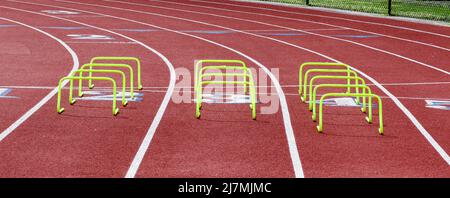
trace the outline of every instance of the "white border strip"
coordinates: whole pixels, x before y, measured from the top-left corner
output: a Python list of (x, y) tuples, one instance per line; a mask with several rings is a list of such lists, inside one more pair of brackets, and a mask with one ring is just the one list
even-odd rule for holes
[[(17, 128), (23, 123), (32, 115), (51, 99), (58, 91), (58, 87), (54, 87), (53, 90), (42, 99), (34, 106), (30, 109), (11, 125), (6, 129), (2, 132), (0, 134), (0, 142), (2, 141)], [(73, 63), (72, 68), (68, 75), (78, 68), (79, 66), (79, 60), (77, 54), (68, 45), (58, 38), (44, 31), (32, 26), (13, 20), (2, 17), (0, 17), (0, 20), (3, 20), (18, 24), (26, 27), (41, 33), (47, 36), (56, 41), (64, 47), (70, 54), (72, 58)], [(62, 85), (63, 88), (68, 82), (69, 81), (65, 81)]]

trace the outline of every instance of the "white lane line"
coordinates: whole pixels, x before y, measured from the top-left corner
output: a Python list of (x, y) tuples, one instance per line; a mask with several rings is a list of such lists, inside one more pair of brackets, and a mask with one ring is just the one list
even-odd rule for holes
[[(63, 20), (78, 24), (96, 29), (107, 32), (117, 35), (126, 39), (137, 43), (145, 48), (149, 50), (161, 58), (166, 64), (170, 72), (170, 80), (169, 85), (163, 100), (150, 126), (136, 155), (133, 160), (132, 164), (125, 177), (134, 177), (141, 162), (149, 146), (151, 141), (162, 118), (170, 100), (174, 90), (176, 78), (175, 70), (171, 62), (162, 54), (156, 50), (143, 43), (139, 41), (124, 35), (102, 28), (98, 27), (72, 20), (59, 17), (53, 16), (31, 11), (1, 6), (0, 7), (31, 13)], [(53, 7), (43, 4), (39, 4), (44, 6)], [(13, 2), (18, 2), (17, 0)], [(24, 1), (20, 3), (25, 3)]]
[(66, 41), (66, 43), (77, 44), (120, 44), (124, 45), (133, 44), (138, 44), (134, 42), (90, 42), (74, 41)]
[[(380, 83), (380, 85), (387, 86), (406, 86), (427, 85), (445, 85), (450, 84), (450, 82), (446, 81), (442, 81), (444, 82), (420, 82), (400, 83)], [(51, 86), (38, 86), (18, 85), (0, 85), (0, 88), (24, 89), (52, 89), (55, 87)], [(155, 86), (150, 86), (148, 87), (143, 87), (144, 91), (146, 89), (166, 89), (169, 87)], [(300, 85), (297, 84), (293, 85), (281, 85), (281, 87), (285, 87), (287, 88), (292, 87), (296, 88)], [(174, 88), (181, 89), (189, 89), (189, 88), (193, 89), (195, 87), (187, 87), (180, 86)], [(273, 88), (276, 86), (272, 86), (268, 85), (266, 86), (256, 86), (254, 87), (262, 88), (271, 87), (269, 88)], [(111, 87), (100, 87), (96, 86), (96, 88), (109, 89), (113, 88)], [(368, 86), (375, 86), (375, 84), (370, 84), (369, 82)], [(131, 87), (125, 87), (128, 89)], [(77, 89), (76, 87), (73, 89)]]
[[(197, 2), (212, 3), (210, 4), (226, 5), (238, 7), (243, 7), (257, 9), (276, 12), (292, 14), (298, 15), (309, 16), (320, 17), (325, 18), (342, 20), (361, 23), (375, 25), (389, 27), (393, 28), (400, 29), (428, 34), (442, 37), (446, 38), (450, 38), (450, 35), (446, 35), (434, 32), (405, 27), (404, 26), (392, 25), (381, 23), (373, 22), (358, 20), (351, 19), (340, 17), (327, 16), (323, 15), (315, 14), (311, 14), (299, 12), (295, 12), (289, 11), (266, 8), (251, 6), (239, 5), (228, 3), (224, 3), (208, 1), (207, 2), (199, 0), (191, 0), (189, 1)], [(253, 2), (259, 4), (262, 2)]]
[[(54, 87), (48, 86), (0, 86), (0, 88), (5, 88), (24, 89), (39, 90), (43, 90), (54, 89)], [(401, 96), (397, 96), (398, 99), (419, 100), (450, 100), (450, 98), (443, 98), (421, 97)], [(138, 92), (159, 93), (166, 93), (166, 91), (164, 90), (157, 90), (160, 89), (167, 89), (167, 87), (142, 87), (144, 88)], [(112, 87), (99, 87), (95, 86), (97, 91), (107, 92), (111, 92)], [(294, 96), (298, 97), (298, 93), (285, 93), (286, 96)], [(182, 91), (179, 91), (179, 93), (194, 93), (194, 91), (192, 90), (186, 90)], [(258, 91), (259, 94), (264, 95), (278, 94), (277, 93), (259, 92)], [(189, 89), (189, 88), (193, 89), (193, 87), (175, 87), (175, 89)], [(11, 96), (12, 97), (7, 96), (0, 96), (0, 98), (15, 98), (17, 97)], [(381, 98), (391, 99), (388, 96), (380, 95)], [(269, 86), (258, 86), (261, 87), (267, 87)], [(66, 90), (70, 88), (63, 88), (64, 89)], [(316, 95), (321, 97), (321, 94)], [(74, 88), (75, 91), (78, 88)], [(269, 87), (274, 87), (275, 86), (271, 86)], [(281, 87), (285, 87), (287, 86), (283, 86)], [(291, 86), (289, 87), (293, 87), (295, 86)], [(298, 88), (298, 85), (294, 85), (297, 86)], [(129, 88), (128, 86), (127, 89)]]
[[(358, 69), (351, 67), (354, 71), (360, 73), (364, 77), (373, 83), (382, 91), (394, 101), (394, 102), (410, 120), (420, 132), (446, 162), (450, 166), (450, 157), (445, 151), (434, 139), (430, 134), (416, 118), (399, 100), (399, 99), (390, 92), (374, 79)], [(172, 18), (180, 20), (189, 21), (195, 23), (207, 25), (230, 30), (236, 31), (257, 37), (263, 38), (284, 44), (299, 49), (313, 53), (334, 62), (342, 62), (335, 59), (328, 56), (312, 50), (287, 42), (269, 37), (263, 36), (256, 34), (247, 32), (239, 31), (235, 29), (230, 28), (199, 21), (176, 17), (134, 10), (121, 8), (81, 3), (76, 3), (68, 1), (62, 1), (76, 4), (87, 5), (127, 11), (151, 15), (161, 16), (167, 18)], [(283, 90), (281, 88), (277, 79), (274, 83), (277, 87), (277, 91), (280, 95), (280, 104), (286, 103)], [(293, 131), (289, 131), (291, 132), (287, 133), (288, 139), (293, 138), (293, 142), (295, 143), (295, 139), (293, 135)], [(266, 69), (263, 65), (256, 61), (250, 58), (250, 60), (260, 66)], [(271, 76), (270, 70), (267, 75)], [(294, 147), (289, 146), (290, 150)], [(289, 124), (291, 124), (290, 121), (290, 116), (289, 119)], [(284, 109), (282, 104), (282, 111)], [(283, 111), (283, 117), (284, 115), (285, 111)], [(270, 78), (274, 81), (274, 79)]]
[[(42, 99), (34, 106), (30, 109), (17, 120), (6, 129), (0, 133), (0, 142), (2, 141), (17, 128), (23, 123), (32, 115), (51, 99), (58, 91), (58, 87), (53, 87), (53, 90)], [(71, 71), (66, 75), (68, 75), (78, 68), (79, 66), (79, 60), (77, 54), (68, 45), (58, 38), (44, 31), (32, 26), (19, 22), (14, 20), (1, 17), (0, 18), (1, 20), (5, 20), (10, 22), (15, 23), (20, 25), (31, 29), (41, 33), (47, 36), (56, 41), (64, 47), (70, 54), (72, 58), (73, 63)], [(62, 85), (64, 87), (68, 82), (69, 81), (65, 81)]]
[(61, 16), (59, 17), (74, 18), (102, 18), (103, 16), (87, 15), (63, 15), (65, 16)]
[[(240, 29), (240, 31), (253, 32), (291, 32), (290, 30), (282, 29)], [(111, 30), (119, 31), (138, 32), (165, 32), (164, 30), (148, 29), (131, 29), (127, 28), (129, 29), (113, 29)], [(231, 33), (235, 33), (232, 31), (226, 31), (215, 29), (210, 29), (206, 30), (177, 30), (181, 32), (189, 33), (196, 32), (194, 33), (201, 32), (216, 32)], [(342, 28), (317, 28), (315, 29), (303, 29), (306, 31), (335, 31), (346, 30), (348, 29)]]
[[(335, 37), (307, 31), (302, 30), (268, 23), (258, 21), (250, 20), (239, 18), (220, 15), (212, 14), (207, 14), (200, 12), (188, 11), (180, 9), (168, 8), (163, 7), (159, 6), (154, 6), (146, 4), (133, 3), (125, 2), (110, 0), (105, 0), (103, 1), (115, 2), (119, 2), (125, 4), (130, 4), (148, 7), (162, 8), (172, 10), (176, 10), (184, 12), (200, 14), (214, 16), (222, 18), (232, 19), (242, 21), (270, 26), (289, 30), (317, 36), (349, 43), (356, 45), (376, 51), (384, 53), (418, 64), (440, 72), (450, 75), (450, 72), (432, 65), (421, 62), (401, 55), (388, 51), (377, 48), (360, 43), (353, 41)], [(196, 23), (200, 23), (201, 22), (193, 20), (185, 19), (181, 19), (188, 21)], [(166, 17), (173, 18), (170, 16), (166, 15)], [(239, 32), (244, 32), (243, 30)], [(136, 11), (139, 12), (141, 11)], [(178, 17), (173, 17), (176, 18)]]
[[(441, 46), (433, 45), (435, 44), (426, 43), (414, 40), (407, 39), (389, 35), (367, 31), (355, 28), (352, 28), (344, 26), (334, 25), (327, 23), (311, 21), (312, 20), (305, 20), (293, 18), (284, 17), (267, 14), (258, 13), (233, 10), (213, 7), (196, 5), (181, 3), (165, 1), (158, 1), (160, 0), (154, 2), (162, 2), (167, 3), (187, 6), (204, 8), (225, 11), (230, 12), (243, 13), (253, 15), (264, 16), (281, 19), (288, 20), (296, 21), (306, 23), (310, 23), (323, 25), (338, 28), (360, 32), (389, 38), (418, 44), (427, 46), (443, 50), (448, 51), (450, 52), (450, 49)], [(196, 12), (194, 13), (201, 14), (210, 15), (210, 13), (206, 13)], [(107, 1), (116, 2), (118, 1), (110, 0), (104, 0)], [(211, 14), (215, 16), (219, 17), (223, 15), (219, 15)], [(309, 30), (303, 29), (303, 31), (307, 31)], [(161, 7), (159, 8), (163, 8), (165, 7)]]
[[(301, 163), (295, 138), (291, 122), (290, 114), (288, 108), (287, 102), (283, 91), (277, 78), (271, 73), (269, 69), (259, 62), (245, 54), (239, 51), (229, 47), (213, 41), (197, 36), (158, 26), (146, 23), (125, 18), (108, 15), (104, 14), (96, 13), (101, 15), (123, 20), (132, 22), (144, 25), (151, 27), (162, 29), (179, 34), (198, 39), (217, 46), (224, 48), (233, 52), (249, 60), (259, 66), (270, 78), (276, 87), (276, 91), (278, 92), (282, 111), (283, 121), (291, 158), (294, 171), (295, 177), (300, 178), (304, 177), (303, 169)], [(91, 4), (82, 3), (66, 1), (58, 1), (63, 2), (83, 5), (87, 5), (99, 7), (104, 7), (109, 8), (107, 6), (103, 6)], [(127, 177), (134, 177), (137, 170), (132, 170), (134, 171), (129, 171), (129, 174), (127, 174)], [(77, 10), (71, 8), (61, 7), (68, 9)], [(142, 159), (140, 159), (139, 164), (141, 163)], [(114, 7), (109, 7), (110, 8)]]

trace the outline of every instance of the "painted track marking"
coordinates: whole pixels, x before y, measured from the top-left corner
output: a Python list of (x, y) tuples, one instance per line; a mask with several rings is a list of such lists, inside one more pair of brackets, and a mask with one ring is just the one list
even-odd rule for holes
[[(172, 10), (177, 10), (185, 12), (201, 14), (225, 18), (254, 23), (275, 27), (293, 31), (300, 32), (316, 36), (349, 43), (370, 49), (397, 57), (432, 69), (450, 75), (450, 72), (440, 68), (406, 57), (395, 53), (377, 48), (360, 43), (353, 41), (344, 39), (312, 32), (310, 32), (298, 29), (277, 25), (272, 24), (263, 22), (232, 17), (220, 15), (200, 13), (201, 12), (188, 11), (180, 9), (175, 9), (169, 8)], [(187, 19), (183, 18), (183, 19), (176, 17), (165, 15), (165, 17), (188, 21), (196, 23), (206, 24), (199, 21)], [(155, 7), (162, 8), (164, 7), (155, 6), (144, 4), (124, 2), (120, 3), (138, 5), (148, 7)], [(134, 12), (146, 14), (144, 12), (134, 10)], [(158, 14), (152, 13), (153, 16)], [(127, 9), (121, 9), (119, 10), (129, 10)], [(111, 8), (115, 7), (105, 6)], [(213, 25), (212, 23), (208, 25)], [(213, 26), (218, 26), (217, 24)], [(244, 32), (243, 30), (239, 32)], [(115, 1), (118, 2), (120, 1)]]
[[(450, 157), (445, 151), (434, 139), (430, 134), (415, 117), (399, 100), (399, 99), (390, 92), (374, 79), (356, 68), (352, 67), (352, 69), (359, 73), (374, 84), (389, 97), (394, 101), (394, 102), (410, 120), (425, 138), (433, 147), (438, 153), (446, 162), (450, 166)], [(264, 38), (291, 46), (300, 49), (310, 52), (335, 62), (341, 62), (337, 60), (328, 56), (300, 46), (287, 42), (276, 39), (255, 34), (241, 31), (240, 32), (245, 34), (252, 35), (257, 37)], [(160, 14), (139, 11), (114, 7), (82, 3), (76, 3), (74, 2), (57, 0), (57, 1), (77, 4), (108, 8), (112, 9), (129, 11), (133, 12), (159, 16)], [(160, 16), (182, 20), (189, 21), (196, 23), (218, 27), (231, 30), (238, 31), (238, 30), (221, 26), (198, 21), (175, 17), (170, 17), (166, 15), (162, 15)], [(281, 98), (282, 98), (280, 95), (280, 100), (282, 103)]]
[[(343, 29), (356, 31), (370, 34), (395, 39), (404, 41), (414, 43), (431, 47), (447, 51), (450, 51), (450, 49), (440, 46), (435, 45), (414, 40), (407, 39), (394, 36), (377, 33), (349, 27), (329, 24), (328, 23), (318, 22), (307, 20), (305, 20), (294, 18), (283, 17), (274, 15), (258, 13), (241, 11), (228, 9), (196, 5), (188, 4), (175, 2), (163, 1), (158, 0), (153, 2), (163, 2), (169, 4), (173, 4), (184, 5), (193, 7), (197, 7), (211, 9), (220, 10), (230, 12), (243, 13), (251, 15), (255, 15), (264, 16), (281, 19), (296, 21), (307, 23), (319, 24), (336, 28), (340, 28)], [(200, 14), (202, 14), (214, 16), (221, 17), (221, 15), (212, 14), (208, 13), (203, 13), (192, 11), (185, 10), (185, 11)], [(115, 2), (119, 2), (124, 3), (126, 2), (114, 0), (104, 0), (102, 1)], [(157, 6), (154, 7), (158, 7), (166, 9), (172, 9), (172, 8), (163, 7)], [(129, 2), (127, 2), (127, 4), (132, 4)], [(178, 9), (173, 9), (175, 10), (180, 10)], [(308, 30), (303, 30), (306, 31)]]
[[(11, 125), (6, 129), (2, 132), (0, 134), (0, 142), (2, 141), (10, 134), (30, 117), (45, 104), (55, 95), (56, 95), (58, 91), (58, 87), (54, 87), (53, 90), (42, 99), (34, 106), (30, 109)], [(36, 31), (41, 33), (47, 36), (56, 41), (64, 47), (70, 54), (72, 58), (73, 64), (72, 68), (68, 75), (74, 71), (79, 67), (79, 60), (77, 54), (68, 45), (58, 38), (44, 31), (32, 26), (13, 20), (1, 17), (0, 18), (2, 20), (3, 20), (18, 24)], [(62, 84), (62, 88), (63, 87), (69, 82), (67, 81)]]
[[(205, 3), (208, 3), (222, 5), (228, 5), (238, 7), (244, 7), (256, 9), (272, 11), (277, 12), (293, 14), (297, 15), (312, 16), (319, 17), (349, 21), (368, 24), (375, 25), (384, 26), (393, 28), (406, 30), (423, 33), (442, 37), (446, 38), (450, 38), (450, 35), (446, 35), (438, 33), (421, 30), (402, 26), (385, 24), (381, 23), (365, 21), (351, 19), (340, 17), (327, 16), (323, 15), (315, 14), (311, 14), (295, 12), (266, 8), (257, 7), (251, 6), (238, 5), (234, 4), (215, 2), (209, 1)], [(191, 0), (189, 1), (198, 2), (204, 2), (206, 1), (198, 0)]]
[[(28, 89), (45, 90), (52, 89), (55, 87), (49, 86), (0, 86), (0, 88), (22, 89)], [(397, 96), (398, 99), (419, 100), (450, 100), (450, 98), (443, 98), (423, 97), (419, 97), (401, 96)], [(143, 87), (143, 91), (142, 89), (141, 92), (158, 93), (166, 93), (166, 91), (164, 90), (158, 90), (161, 89), (167, 89), (167, 87)], [(97, 87), (96, 85), (96, 90), (103, 92), (111, 92), (111, 87)], [(183, 91), (181, 92), (185, 93), (194, 93), (193, 88), (195, 87), (175, 87), (175, 89), (182, 89), (180, 88), (189, 89), (189, 88), (193, 90)], [(298, 93), (285, 93), (286, 96), (293, 96), (298, 97)], [(380, 95), (381, 98), (391, 99), (388, 96)], [(284, 87), (298, 87), (298, 85), (293, 85), (291, 86), (281, 86)], [(258, 92), (261, 94), (273, 94), (275, 93)], [(275, 87), (273, 86), (255, 86), (258, 87)], [(63, 88), (64, 90), (68, 90), (70, 88)], [(317, 94), (317, 96), (321, 96), (321, 94)], [(74, 88), (75, 91), (78, 88)], [(127, 89), (129, 88), (128, 86)]]
[[(407, 86), (428, 85), (445, 85), (450, 84), (450, 82), (448, 81), (445, 81), (441, 82), (416, 82), (400, 83), (402, 82), (396, 83), (382, 83), (379, 85), (388, 86)], [(27, 89), (52, 89), (55, 87), (51, 86), (36, 86), (16, 85), (0, 85), (0, 88), (6, 88)], [(142, 87), (145, 89), (167, 89), (168, 87), (155, 86), (152, 86), (148, 87)], [(296, 88), (300, 85), (297, 84), (293, 85), (281, 85), (281, 87), (285, 87), (287, 88), (292, 87)], [(260, 88), (270, 87), (274, 88), (275, 86), (268, 85), (266, 86), (254, 86)], [(174, 88), (189, 88), (194, 89), (194, 87), (188, 87), (179, 86)], [(99, 87), (95, 86), (98, 88), (110, 89), (113, 87)], [(375, 84), (367, 84), (365, 85), (371, 86), (375, 86)], [(74, 90), (78, 89), (75, 86)], [(131, 87), (125, 87), (128, 89)]]

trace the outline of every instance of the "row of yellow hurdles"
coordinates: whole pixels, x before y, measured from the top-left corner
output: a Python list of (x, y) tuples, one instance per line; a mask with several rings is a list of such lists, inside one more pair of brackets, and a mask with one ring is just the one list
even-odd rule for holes
[[(127, 78), (125, 72), (119, 69), (128, 69), (129, 73), (129, 91), (131, 99), (134, 99), (134, 68), (128, 64), (121, 63), (125, 61), (131, 62), (129, 61), (134, 61), (137, 68), (137, 89), (142, 91), (141, 70), (141, 63), (139, 59), (135, 57), (95, 57), (90, 60), (90, 63), (84, 64), (78, 69), (72, 72), (67, 76), (60, 79), (58, 84), (57, 107), (58, 114), (61, 114), (66, 110), (61, 107), (61, 96), (63, 84), (66, 80), (70, 82), (69, 91), (69, 101), (70, 105), (76, 104), (76, 100), (73, 98), (74, 80), (79, 80), (78, 97), (83, 97), (83, 80), (88, 80), (89, 84), (88, 85), (90, 89), (94, 88), (93, 80), (100, 81), (108, 81), (112, 83), (113, 98), (112, 113), (115, 117), (119, 113), (119, 109), (116, 105), (117, 91), (117, 84), (114, 78), (101, 75), (98, 74), (120, 74), (122, 78), (122, 89), (121, 98), (123, 107), (127, 107), (128, 103), (126, 96)], [(87, 73), (89, 74), (83, 77), (83, 73)], [(92, 76), (94, 72), (96, 75)], [(101, 69), (95, 69), (97, 68), (103, 68)]]
[[(384, 132), (383, 123), (382, 102), (380, 97), (372, 92), (370, 87), (366, 83), (364, 79), (358, 76), (357, 72), (353, 70), (349, 65), (342, 63), (316, 62), (307, 62), (302, 64), (299, 69), (299, 83), (298, 92), (302, 102), (307, 103), (310, 111), (312, 111), (312, 119), (315, 123), (317, 115), (316, 111), (317, 107), (316, 102), (317, 93), (319, 89), (330, 88), (342, 88), (347, 90), (343, 93), (337, 92), (329, 92), (322, 95), (319, 100), (319, 111), (318, 116), (319, 122), (317, 126), (318, 133), (323, 131), (323, 106), (326, 98), (335, 97), (350, 97), (354, 98), (356, 104), (361, 105), (361, 111), (368, 114), (365, 118), (370, 125), (373, 119), (373, 110), (372, 99), (376, 98), (378, 102), (379, 130), (381, 136)], [(252, 114), (252, 119), (256, 120), (256, 109), (257, 93), (253, 78), (252, 73), (243, 61), (237, 60), (200, 60), (195, 65), (194, 87), (196, 100), (196, 118), (200, 119), (201, 115), (203, 85), (212, 84), (227, 84), (242, 85), (244, 88), (244, 93), (249, 93), (250, 99), (250, 107)], [(237, 77), (242, 77), (242, 80), (221, 81), (211, 80), (212, 77), (220, 77), (226, 77), (230, 76)], [(314, 83), (322, 79), (335, 80), (345, 80), (346, 84), (318, 83)], [(239, 71), (234, 73), (209, 72), (207, 71), (230, 70)], [(321, 73), (327, 75), (318, 75), (314, 76), (313, 74)], [(203, 79), (208, 76), (207, 80)]]
[[(373, 110), (372, 99), (376, 98), (378, 102), (379, 128), (379, 134), (383, 134), (384, 130), (383, 125), (382, 102), (380, 97), (373, 93), (363, 78), (359, 77), (357, 73), (349, 65), (342, 63), (314, 62), (306, 62), (301, 65), (299, 69), (299, 83), (298, 92), (302, 101), (308, 104), (309, 110), (312, 111), (312, 120), (316, 122), (316, 101), (317, 93), (320, 88), (346, 88), (346, 92), (342, 93), (338, 92), (331, 92), (321, 95), (319, 102), (319, 111), (318, 115), (319, 123), (316, 130), (323, 132), (323, 106), (325, 98), (334, 97), (351, 97), (355, 99), (356, 104), (361, 105), (361, 111), (368, 114), (365, 120), (371, 125), (373, 118)], [(58, 86), (57, 107), (57, 111), (60, 115), (65, 110), (61, 106), (61, 95), (63, 82), (69, 80), (70, 84), (69, 89), (69, 102), (72, 106), (77, 101), (73, 98), (74, 80), (79, 80), (78, 97), (83, 97), (83, 80), (88, 80), (90, 89), (94, 88), (93, 80), (104, 81), (111, 81), (113, 89), (113, 99), (112, 114), (115, 116), (120, 112), (116, 105), (117, 87), (116, 81), (112, 78), (98, 75), (92, 76), (93, 73), (113, 73), (122, 75), (122, 106), (127, 106), (128, 102), (125, 97), (126, 89), (126, 76), (124, 72), (118, 69), (93, 69), (96, 68), (125, 68), (129, 70), (130, 97), (134, 99), (134, 73), (133, 68), (128, 64), (110, 62), (113, 61), (134, 61), (137, 66), (138, 90), (143, 89), (141, 78), (141, 64), (139, 59), (134, 57), (93, 57), (89, 64), (85, 64), (79, 69), (74, 71), (68, 76), (61, 78)], [(195, 66), (194, 89), (196, 105), (196, 118), (200, 119), (203, 97), (203, 86), (210, 84), (230, 84), (243, 86), (244, 90), (244, 94), (249, 94), (252, 119), (256, 120), (256, 114), (257, 92), (252, 73), (243, 61), (237, 60), (201, 60), (196, 62)], [(322, 79), (346, 80), (347, 84), (315, 83), (315, 82)], [(215, 80), (216, 77), (242, 77), (243, 80), (219, 80)], [(222, 72), (216, 72), (217, 70), (221, 71), (234, 70), (234, 73)], [(325, 73), (328, 75), (318, 75), (314, 76), (313, 73)], [(89, 75), (83, 77), (83, 73), (88, 73)]]

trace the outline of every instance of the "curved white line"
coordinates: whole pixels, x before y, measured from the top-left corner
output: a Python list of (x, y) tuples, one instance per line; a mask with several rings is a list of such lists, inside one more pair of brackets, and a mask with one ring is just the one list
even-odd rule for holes
[[(370, 46), (353, 41), (334, 37), (312, 32), (302, 30), (268, 23), (257, 21), (226, 16), (220, 15), (210, 14), (206, 14), (208, 15), (224, 18), (232, 19), (242, 21), (259, 24), (280, 28), (284, 29), (303, 33), (317, 36), (349, 43), (384, 53), (406, 60), (429, 68), (446, 74), (450, 76), (450, 72), (445, 70), (413, 59), (391, 52)], [(183, 18), (184, 19), (179, 19), (178, 17), (174, 17), (166, 15), (164, 15), (165, 17), (178, 19), (196, 23), (206, 24), (202, 22)], [(154, 6), (145, 4), (131, 3), (126, 2), (114, 1), (117, 2), (129, 4), (132, 4), (149, 7), (156, 7), (163, 8), (165, 7)], [(174, 10), (178, 10), (180, 11), (200, 14), (205, 14), (203, 13), (178, 9), (171, 9)], [(145, 12), (135, 10), (135, 12), (145, 14)], [(208, 24), (214, 26), (223, 28), (224, 27), (212, 24)], [(152, 13), (152, 15), (157, 15), (159, 14)], [(127, 8), (122, 10), (128, 10)], [(112, 8), (114, 7), (109, 7)]]
[[(6, 129), (0, 133), (0, 142), (2, 141), (18, 127), (23, 123), (46, 103), (58, 92), (58, 87), (56, 87), (42, 99), (34, 106), (30, 109), (11, 125)], [(79, 60), (77, 55), (68, 45), (58, 38), (44, 31), (32, 26), (13, 20), (2, 17), (0, 17), (1, 20), (3, 20), (18, 24), (36, 31), (41, 33), (47, 36), (56, 41), (64, 47), (70, 54), (72, 58), (73, 64), (72, 68), (68, 75), (74, 71), (79, 67)], [(62, 85), (63, 88), (68, 82), (69, 81), (65, 81)]]
[(121, 34), (102, 28), (98, 27), (72, 20), (40, 13), (31, 11), (14, 8), (2, 6), (0, 7), (31, 13), (58, 19), (71, 22), (92, 28), (100, 30), (114, 34), (136, 43), (140, 45), (154, 53), (162, 59), (166, 64), (170, 72), (170, 82), (167, 91), (161, 104), (146, 134), (142, 143), (139, 148), (137, 153), (134, 158), (131, 166), (126, 175), (126, 177), (134, 177), (140, 164), (151, 141), (162, 118), (170, 100), (174, 90), (176, 78), (175, 70), (172, 64), (166, 57), (156, 50), (150, 47), (139, 41)]
[[(415, 117), (393, 94), (386, 89), (377, 81), (361, 71), (353, 67), (351, 68), (358, 72), (373, 83), (388, 96), (394, 101), (394, 102), (410, 120), (416, 127), (420, 132), (439, 154), (446, 162), (450, 166), (450, 157), (445, 151), (434, 139), (429, 133)], [(339, 62), (338, 60), (312, 50), (280, 40), (255, 34), (234, 29), (217, 25), (207, 23), (193, 20), (189, 20), (182, 18), (174, 17), (170, 17), (176, 19), (190, 21), (196, 23), (217, 27), (234, 31), (239, 32), (257, 37), (263, 38), (281, 43), (306, 51), (310, 52), (325, 58), (332, 61)], [(56, 0), (58, 1), (77, 4), (82, 4), (119, 10), (123, 10), (133, 12), (151, 15), (160, 15), (154, 13), (138, 11), (134, 10), (99, 5), (80, 3), (66, 1)], [(280, 95), (280, 102), (286, 102), (284, 93), (281, 88), (278, 81), (276, 81), (277, 91)], [(263, 65), (253, 59), (249, 59), (255, 63), (261, 67), (261, 66), (266, 69)], [(289, 135), (287, 132), (288, 141), (292, 133), (293, 137), (293, 132), (289, 132)], [(168, 15), (162, 15), (160, 16), (169, 17)], [(179, 32), (182, 34), (187, 34), (185, 33)], [(286, 112), (288, 112), (287, 107), (286, 108)], [(283, 112), (283, 116), (285, 116), (284, 111)], [(270, 77), (271, 73), (268, 73)], [(144, 24), (146, 23), (138, 22)], [(203, 38), (199, 37), (200, 38), (203, 40)], [(289, 123), (290, 125), (290, 118)], [(292, 152), (291, 155), (292, 158)]]
[[(238, 7), (243, 7), (256, 9), (272, 11), (276, 12), (293, 14), (298, 15), (311, 16), (327, 18), (332, 19), (336, 19), (355, 22), (368, 24), (375, 25), (383, 26), (400, 29), (406, 30), (423, 33), (442, 37), (446, 38), (450, 38), (450, 35), (446, 35), (438, 33), (426, 31), (424, 30), (415, 29), (402, 26), (392, 25), (374, 22), (372, 22), (357, 20), (339, 17), (325, 16), (326, 15), (311, 14), (295, 12), (273, 9), (269, 8), (265, 8), (250, 6), (239, 5), (226, 3), (213, 2), (209, 1), (195, 0), (191, 0), (189, 1), (197, 2), (201, 2), (214, 4), (223, 5), (228, 5)], [(261, 3), (259, 2), (252, 2), (255, 3)]]
[[(154, 2), (161, 2), (169, 4), (175, 4), (188, 6), (195, 7), (211, 9), (225, 11), (230, 12), (243, 13), (253, 15), (264, 16), (281, 19), (301, 22), (308, 23), (318, 24), (327, 26), (360, 32), (371, 34), (375, 35), (403, 41), (408, 42), (414, 43), (431, 47), (438, 49), (444, 50), (450, 52), (450, 49), (432, 44), (398, 37), (374, 32), (367, 31), (355, 28), (351, 28), (346, 26), (342, 26), (330, 24), (329, 23), (317, 22), (309, 20), (304, 20), (295, 18), (291, 18), (266, 14), (250, 12), (241, 11), (228, 9), (220, 8), (205, 6), (196, 5), (181, 3), (168, 1), (154, 0), (148, 0)], [(208, 13), (204, 13), (187, 10), (183, 10), (152, 5), (151, 7), (155, 7), (172, 10), (177, 10), (185, 12), (189, 12), (199, 14), (214, 16), (228, 18), (234, 18), (232, 17), (224, 17), (223, 15), (219, 15)], [(135, 3), (112, 0), (102, 0), (104, 1), (113, 2), (117, 2), (131, 4)]]
[[(200, 37), (182, 32), (146, 23), (125, 18), (92, 12), (79, 10), (71, 8), (56, 6), (49, 6), (52, 7), (56, 7), (80, 11), (87, 13), (96, 14), (113, 18), (119, 19), (136, 23), (172, 32), (194, 38), (216, 45), (231, 51), (241, 56), (246, 58), (254, 63), (260, 67), (271, 79), (275, 86), (278, 93), (280, 99), (280, 103), (282, 111), (283, 121), (291, 158), (294, 171), (295, 177), (303, 179), (304, 175), (297, 146), (291, 122), (290, 114), (288, 108), (286, 100), (285, 95), (278, 80), (264, 65), (252, 58), (239, 51), (229, 47), (213, 41)], [(97, 5), (66, 1), (59, 1), (61, 2), (77, 4), (81, 4), (93, 6), (99, 6)], [(133, 173), (127, 174), (127, 176), (133, 177), (135, 176), (135, 172)], [(20, 2), (20, 3), (36, 4), (37, 3)]]

